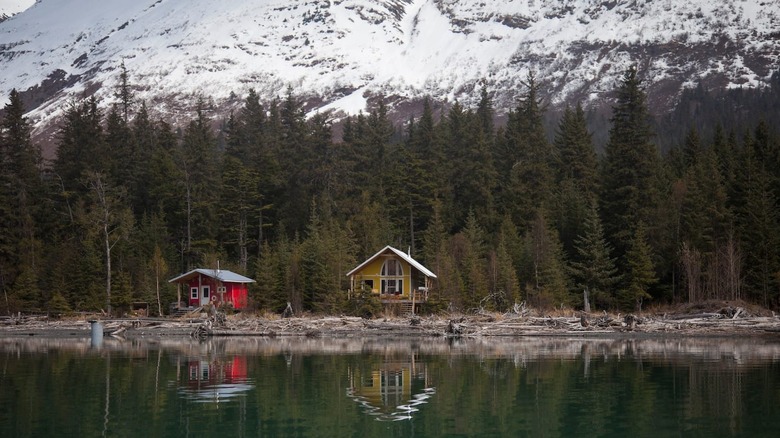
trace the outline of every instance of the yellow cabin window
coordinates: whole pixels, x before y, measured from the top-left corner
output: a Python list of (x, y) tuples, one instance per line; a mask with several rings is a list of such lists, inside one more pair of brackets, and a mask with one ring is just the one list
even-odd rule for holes
[(384, 262), (380, 273), (381, 277), (381, 294), (389, 294), (400, 295), (403, 291), (403, 269), (399, 261), (395, 259), (389, 259)]

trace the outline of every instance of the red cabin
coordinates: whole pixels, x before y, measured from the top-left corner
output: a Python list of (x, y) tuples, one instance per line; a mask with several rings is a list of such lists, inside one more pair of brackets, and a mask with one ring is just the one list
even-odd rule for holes
[(187, 286), (186, 290), (187, 296), (180, 300), (187, 303), (191, 307), (199, 307), (210, 303), (218, 305), (225, 304), (231, 305), (236, 309), (244, 309), (247, 305), (247, 284), (256, 281), (228, 270), (195, 269), (172, 279), (168, 282)]

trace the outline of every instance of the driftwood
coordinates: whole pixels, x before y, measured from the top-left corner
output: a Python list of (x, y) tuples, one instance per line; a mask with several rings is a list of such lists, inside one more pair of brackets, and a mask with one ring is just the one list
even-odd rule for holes
[(672, 320), (697, 319), (706, 318), (720, 318), (722, 314), (718, 313), (699, 313), (697, 314), (692, 314), (672, 315), (666, 316), (665, 319)]
[[(775, 337), (780, 331), (780, 319), (776, 316), (756, 316), (745, 306), (722, 306), (719, 312), (702, 312), (700, 307), (687, 314), (594, 314), (572, 311), (543, 315), (522, 303), (514, 305), (511, 311), (503, 314), (483, 312), (467, 315), (393, 317), (369, 319), (345, 316), (267, 318), (243, 314), (228, 316), (218, 311), (207, 318), (133, 318), (104, 320), (104, 334), (114, 336), (187, 335), (200, 339), (216, 336), (315, 337), (363, 337), (394, 338), (406, 336), (478, 337), (483, 336), (577, 336), (637, 333), (668, 335), (722, 335), (769, 334)], [(89, 332), (88, 318), (55, 320), (42, 317), (15, 316), (0, 319), (0, 336), (55, 333)]]
[(293, 315), (293, 310), (290, 302), (287, 302), (287, 305), (282, 315), (283, 318), (291, 318)]

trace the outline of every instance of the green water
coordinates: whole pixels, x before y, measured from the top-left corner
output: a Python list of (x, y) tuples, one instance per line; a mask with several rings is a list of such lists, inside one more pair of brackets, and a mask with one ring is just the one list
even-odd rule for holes
[(521, 436), (548, 437), (584, 436), (605, 437), (729, 436), (780, 437), (780, 340), (760, 339), (525, 339), (454, 341), (431, 339), (407, 341), (248, 338), (211, 340), (204, 343), (175, 339), (125, 340), (106, 339), (99, 349), (82, 339), (0, 338), (0, 437), (256, 437), (307, 436), (338, 437)]

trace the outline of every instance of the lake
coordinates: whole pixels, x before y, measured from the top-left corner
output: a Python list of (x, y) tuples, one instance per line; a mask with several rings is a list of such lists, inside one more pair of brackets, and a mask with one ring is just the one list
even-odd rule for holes
[(435, 338), (391, 340), (363, 339), (214, 338), (203, 342), (171, 337), (125, 340), (105, 338), (100, 346), (93, 346), (88, 338), (0, 338), (0, 437), (406, 437), (532, 436), (537, 437), (731, 436), (780, 437), (780, 338), (656, 338), (634, 339), (530, 338), (453, 339)]

